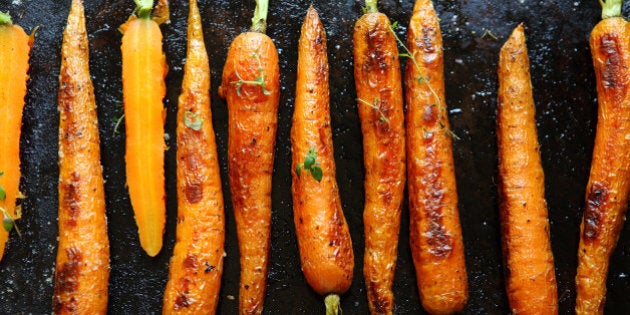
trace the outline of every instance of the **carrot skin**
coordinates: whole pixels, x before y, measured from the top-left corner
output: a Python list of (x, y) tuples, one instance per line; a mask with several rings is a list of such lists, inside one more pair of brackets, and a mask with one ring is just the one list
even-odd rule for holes
[(618, 16), (600, 21), (591, 32), (590, 43), (596, 77), (599, 107), (595, 142), (589, 179), (586, 190), (586, 206), (580, 230), (580, 241), (578, 253), (578, 266), (576, 278), (576, 289), (577, 293), (576, 314), (603, 314), (605, 304), (606, 282), (610, 257), (616, 246), (624, 220), (628, 199), (630, 172), (630, 117), (630, 95), (629, 91), (630, 61), (630, 23)]
[(544, 175), (540, 156), (535, 117), (535, 107), (532, 92), (528, 58), (523, 25), (519, 24), (501, 49), (498, 70), (499, 82), (497, 124), (497, 130), (499, 154), (499, 173), (501, 184), (499, 185), (503, 251), (506, 268), (506, 288), (511, 309), (514, 314), (558, 314), (557, 289), (553, 257), (551, 249), (547, 207), (544, 195)]
[(60, 118), (59, 135), (59, 241), (57, 252), (53, 308), (54, 314), (106, 314), (108, 297), (109, 261), (109, 246), (105, 208), (104, 186), (100, 156), (99, 137), (95, 97), (89, 71), (89, 49), (82, 0), (73, 0), (67, 26), (64, 33), (62, 48), (62, 61), (60, 73), (60, 84), (58, 96)]
[[(294, 218), (300, 253), (302, 270), (309, 284), (318, 294), (323, 295), (331, 293), (342, 294), (348, 290), (352, 281), (354, 265), (354, 257), (349, 229), (343, 213), (336, 179), (330, 115), (328, 77), (329, 77), (325, 31), (316, 10), (310, 7), (303, 22), (298, 49), (299, 53), (297, 73), (296, 98), (291, 131), (292, 155), (292, 187)], [(297, 175), (296, 168), (305, 158), (310, 148), (316, 148), (318, 162), (323, 172), (323, 178), (318, 182), (307, 170), (302, 170), (301, 175)]]
[(164, 156), (165, 145), (164, 136), (164, 125), (165, 113), (162, 101), (166, 92), (164, 79), (167, 73), (165, 56), (162, 50), (162, 36), (158, 24), (151, 19), (133, 18), (124, 25), (125, 30), (122, 40), (122, 64), (123, 90), (126, 136), (126, 165), (127, 181), (131, 202), (139, 232), (141, 246), (149, 256), (155, 256), (161, 251), (165, 219)]
[(414, 11), (408, 29), (407, 46), (413, 56), (407, 62), (405, 81), (407, 110), (406, 119), (409, 206), (410, 216), (410, 237), (411, 247), (421, 301), (425, 310), (432, 314), (448, 314), (461, 311), (465, 306), (468, 295), (467, 277), (464, 248), (457, 204), (457, 192), (452, 150), (452, 142), (445, 100), (444, 83), (443, 46), (438, 17), (430, 0), (416, 0)]
[[(239, 243), (241, 272), (240, 277), (239, 314), (261, 314), (263, 309), (269, 254), (271, 218), (271, 190), (279, 98), (279, 68), (277, 51), (271, 39), (262, 33), (248, 32), (239, 35), (230, 46), (224, 68), (219, 95), (226, 100), (228, 108), (228, 175)], [(261, 77), (261, 70), (264, 75), (265, 88), (268, 96), (260, 85), (246, 84), (238, 85), (239, 80), (253, 80)]]
[(393, 296), (392, 287), (397, 255), (398, 236), (400, 227), (400, 214), (405, 183), (405, 134), (401, 79), (396, 40), (389, 28), (390, 22), (386, 15), (379, 13), (366, 13), (356, 22), (354, 30), (354, 73), (363, 138), (365, 173), (365, 200), (364, 219), (365, 241), (364, 274), (367, 290), (369, 307), (372, 313), (389, 314), (393, 309)]
[[(16, 218), (16, 200), (19, 195), (19, 184), (21, 175), (19, 154), (20, 150), (20, 138), (24, 100), (27, 90), (29, 59), (32, 44), (32, 40), (19, 25), (0, 25), (0, 63), (3, 67), (3, 71), (0, 71), (0, 134), (3, 134), (0, 138), (0, 172), (4, 173), (0, 178), (0, 185), (4, 188), (6, 195), (5, 201), (0, 201), (0, 207), (4, 208), (12, 218)], [(5, 229), (0, 228), (0, 260), (2, 259), (9, 234)]]
[[(177, 235), (173, 256), (170, 263), (170, 272), (164, 296), (163, 314), (215, 314), (217, 306), (222, 276), (225, 233), (224, 205), (218, 158), (210, 108), (210, 71), (208, 57), (204, 42), (201, 20), (196, 0), (190, 0), (190, 12), (188, 22), (188, 48), (177, 119), (177, 180), (178, 202)], [(187, 126), (186, 120), (201, 120), (201, 130), (194, 130), (192, 126)]]

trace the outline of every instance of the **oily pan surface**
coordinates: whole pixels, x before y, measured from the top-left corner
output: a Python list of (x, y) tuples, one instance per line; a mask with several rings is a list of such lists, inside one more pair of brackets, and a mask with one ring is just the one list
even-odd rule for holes
[[(574, 281), (580, 222), (592, 151), (597, 109), (594, 77), (588, 44), (589, 32), (601, 17), (597, 1), (464, 0), (437, 2), (445, 46), (446, 95), (452, 129), (461, 139), (453, 144), (470, 292), (465, 314), (505, 314), (509, 312), (503, 279), (498, 208), (495, 120), (498, 51), (513, 28), (520, 22), (525, 22), (529, 52), (551, 226), (552, 246), (555, 258), (561, 314), (572, 314), (575, 296)], [(124, 158), (124, 127), (116, 135), (114, 120), (122, 114), (120, 35), (117, 29), (133, 11), (132, 0), (86, 0), (87, 26), (90, 38), (90, 63), (98, 107), (111, 249), (110, 314), (159, 313), (175, 237), (176, 198), (175, 179), (175, 116), (185, 54), (187, 0), (171, 0), (171, 23), (162, 27), (169, 67), (166, 128), (168, 149), (166, 156), (167, 223), (164, 247), (158, 256), (150, 259), (139, 246), (137, 230), (125, 185)], [(15, 21), (29, 31), (40, 24), (32, 54), (28, 97), (24, 113), (21, 148), (22, 165), (23, 217), (18, 223), (23, 236), (12, 235), (0, 266), (0, 313), (47, 313), (51, 311), (57, 231), (57, 140), (58, 132), (57, 93), (61, 38), (71, 0), (1, 0), (0, 11), (10, 11)], [(274, 178), (272, 243), (265, 313), (280, 314), (323, 314), (323, 300), (308, 287), (301, 272), (293, 223), (290, 189), (290, 124), (294, 99), (299, 30), (310, 1), (300, 0), (283, 1), (271, 0), (268, 33), (278, 47), (281, 71), (281, 97)], [(331, 110), (337, 174), (342, 202), (352, 236), (356, 259), (355, 278), (350, 291), (342, 297), (342, 307), (349, 315), (368, 312), (362, 273), (364, 239), (362, 221), (363, 193), (362, 144), (352, 72), (352, 30), (364, 4), (358, 1), (315, 1), (327, 32), (331, 78)], [(200, 4), (212, 73), (212, 108), (226, 202), (226, 257), (219, 308), (220, 314), (236, 314), (239, 272), (236, 232), (227, 183), (227, 110), (217, 91), (228, 47), (233, 38), (249, 27), (255, 1), (201, 0)], [(414, 314), (423, 313), (418, 297), (408, 238), (408, 208), (404, 202), (395, 285), (395, 313)], [(612, 258), (608, 281), (607, 313), (618, 314), (630, 311), (630, 278), (630, 228), (625, 227)], [(400, 24), (397, 34), (404, 39), (413, 1), (381, 0), (378, 8)]]

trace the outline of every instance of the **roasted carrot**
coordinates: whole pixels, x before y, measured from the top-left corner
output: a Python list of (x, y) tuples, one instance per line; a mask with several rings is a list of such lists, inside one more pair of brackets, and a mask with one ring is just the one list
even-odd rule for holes
[(108, 298), (109, 261), (109, 246), (105, 208), (104, 186), (100, 156), (99, 137), (95, 97), (89, 71), (89, 48), (82, 0), (73, 0), (62, 42), (60, 81), (58, 96), (60, 117), (59, 134), (59, 242), (57, 252), (53, 308), (54, 314), (106, 314)]
[(278, 55), (272, 40), (265, 34), (268, 0), (258, 0), (251, 31), (239, 35), (231, 44), (223, 71), (222, 83), (219, 89), (219, 95), (226, 100), (228, 111), (228, 171), (232, 202), (236, 223), (240, 255), (240, 268), (239, 310), (240, 314), (261, 314), (263, 309), (269, 254), (271, 218), (271, 190), (279, 97), (279, 74)]
[(553, 256), (551, 249), (549, 225), (544, 190), (544, 175), (541, 163), (536, 127), (534, 102), (532, 94), (528, 57), (523, 25), (519, 24), (514, 30), (500, 51), (498, 74), (499, 82), (497, 120), (497, 128), (500, 184), (499, 189), (501, 200), (500, 210), (503, 250), (506, 272), (506, 288), (511, 311), (515, 314), (558, 314), (557, 289)]
[(13, 24), (9, 14), (0, 12), (0, 63), (3, 67), (3, 71), (0, 71), (0, 134), (3, 134), (0, 138), (0, 175), (0, 209), (4, 228), (0, 229), (0, 260), (2, 259), (9, 234), (20, 214), (16, 209), (16, 200), (21, 195), (18, 189), (21, 175), (20, 166), (20, 140), (22, 115), (27, 89), (26, 83), (28, 79), (29, 56), (33, 42), (33, 36), (29, 37), (20, 26)]
[(405, 80), (407, 109), (406, 118), (408, 181), (410, 221), (410, 242), (420, 296), (424, 309), (433, 314), (447, 314), (461, 311), (467, 302), (468, 291), (464, 249), (457, 203), (457, 194), (452, 149), (452, 138), (454, 134), (450, 131), (445, 100), (442, 38), (437, 15), (430, 0), (416, 0), (408, 31), (407, 46), (403, 46), (408, 57)]
[(210, 71), (208, 57), (204, 42), (201, 18), (196, 0), (189, 0), (188, 34), (188, 48), (177, 118), (177, 180), (178, 202), (177, 236), (173, 256), (171, 260), (169, 278), (164, 296), (163, 314), (214, 314), (217, 308), (223, 265), (225, 231), (224, 206), (219, 164), (210, 108)]
[(158, 254), (162, 246), (165, 216), (164, 155), (165, 146), (164, 129), (165, 110), (162, 102), (166, 92), (164, 79), (168, 70), (162, 47), (162, 36), (158, 23), (151, 19), (152, 0), (135, 0), (138, 7), (135, 15), (120, 28), (124, 33), (122, 40), (122, 72), (124, 109), (126, 133), (126, 164), (127, 182), (131, 202), (139, 232), (141, 246), (150, 257)]
[(376, 314), (391, 314), (394, 306), (392, 287), (396, 262), (401, 208), (405, 183), (405, 136), (401, 78), (396, 39), (390, 28), (390, 22), (386, 15), (378, 12), (375, 0), (366, 0), (366, 12), (355, 24), (353, 39), (354, 45), (354, 73), (359, 113), (363, 138), (365, 174), (365, 207), (363, 216), (365, 237), (364, 276), (367, 289), (369, 309)]
[(576, 314), (602, 314), (605, 306), (606, 281), (610, 257), (616, 246), (623, 224), (628, 200), (630, 172), (630, 84), (630, 23), (621, 16), (622, 0), (608, 0), (602, 3), (603, 9), (602, 20), (591, 30), (590, 45), (596, 77), (599, 108), (595, 142), (589, 179), (586, 190), (586, 205), (581, 226), (576, 283), (577, 298), (576, 307)]
[(298, 58), (296, 96), (291, 132), (292, 154), (292, 187), (294, 218), (300, 253), (302, 270), (309, 284), (318, 294), (326, 295), (326, 307), (330, 312), (339, 309), (339, 305), (334, 305), (333, 301), (339, 301), (339, 295), (345, 293), (351, 285), (354, 266), (354, 257), (349, 229), (344, 216), (335, 175), (335, 168), (329, 105), (329, 92), (328, 79), (329, 75), (325, 32), (316, 10), (311, 6), (308, 10), (302, 27), (298, 48)]

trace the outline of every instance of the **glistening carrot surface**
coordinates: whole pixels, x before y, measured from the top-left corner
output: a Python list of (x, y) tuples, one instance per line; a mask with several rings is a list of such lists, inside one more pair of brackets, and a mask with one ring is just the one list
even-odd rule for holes
[(177, 181), (178, 203), (177, 236), (173, 256), (171, 260), (169, 278), (164, 296), (163, 314), (215, 314), (217, 306), (222, 276), (225, 233), (224, 205), (217, 151), (210, 107), (210, 71), (208, 57), (204, 42), (201, 20), (196, 0), (189, 0), (188, 35), (188, 48), (177, 119)]
[(95, 98), (89, 71), (89, 50), (82, 0), (73, 0), (63, 38), (61, 57), (60, 84), (58, 95), (60, 117), (59, 136), (59, 233), (55, 275), (55, 287), (53, 301), (53, 310), (55, 314), (106, 314), (108, 297), (109, 261), (109, 247), (105, 209), (104, 187), (100, 157), (99, 136)]
[(231, 44), (223, 71), (222, 82), (219, 93), (226, 101), (228, 109), (228, 169), (232, 203), (235, 216), (240, 256), (239, 314), (262, 314), (269, 257), (271, 217), (271, 194), (278, 107), (280, 94), (278, 55), (275, 46), (270, 38), (264, 34), (267, 0), (259, 0), (257, 6), (256, 15), (254, 19), (253, 31), (240, 34)]
[(452, 149), (452, 133), (449, 126), (444, 88), (443, 43), (437, 15), (430, 0), (416, 0), (409, 26), (407, 43), (409, 58), (407, 62), (405, 82), (407, 109), (406, 118), (408, 182), (410, 221), (410, 241), (420, 296), (424, 309), (433, 314), (447, 314), (461, 311), (465, 305), (468, 295), (468, 290), (464, 248), (457, 204), (457, 194)]
[(557, 290), (553, 257), (551, 249), (546, 202), (544, 196), (544, 175), (541, 163), (535, 117), (535, 110), (530, 77), (529, 62), (523, 26), (521, 23), (513, 32), (500, 51), (498, 75), (499, 81), (497, 123), (500, 186), (499, 184), (503, 252), (506, 269), (506, 288), (511, 309), (514, 314), (558, 314)]
[[(354, 257), (349, 230), (342, 210), (336, 178), (329, 105), (328, 66), (326, 43), (326, 35), (316, 10), (311, 7), (308, 11), (302, 26), (298, 49), (298, 59), (296, 93), (296, 98), (291, 131), (292, 155), (292, 187), (294, 218), (300, 253), (302, 270), (310, 286), (320, 295), (334, 294), (339, 295), (345, 293), (351, 285), (354, 265)], [(310, 168), (305, 164), (306, 158), (315, 155), (314, 164)]]
[(355, 24), (353, 41), (354, 45), (354, 73), (363, 138), (365, 175), (365, 198), (364, 221), (365, 241), (364, 274), (367, 291), (369, 307), (372, 313), (381, 314), (389, 314), (393, 312), (394, 301), (392, 287), (396, 262), (401, 208), (405, 183), (405, 134), (401, 79), (397, 45), (394, 35), (390, 30), (390, 22), (386, 15), (376, 12), (376, 1), (366, 1), (367, 11)]
[(162, 102), (166, 92), (166, 87), (164, 81), (167, 71), (165, 56), (162, 50), (162, 35), (157, 22), (150, 19), (150, 15), (139, 9), (139, 17), (130, 19), (124, 26), (124, 34), (122, 40), (122, 68), (123, 93), (126, 135), (126, 172), (130, 198), (139, 232), (141, 245), (148, 255), (155, 256), (161, 251), (165, 221), (164, 154), (165, 147), (164, 132), (165, 109)]
[[(0, 185), (6, 194), (4, 199), (0, 201), (0, 208), (4, 209), (0, 214), (0, 218), (17, 219), (16, 208), (16, 200), (20, 194), (18, 190), (21, 175), (20, 166), (20, 139), (23, 107), (25, 103), (24, 99), (27, 89), (26, 83), (28, 79), (29, 55), (33, 41), (20, 26), (12, 24), (8, 14), (0, 13), (2, 18), (0, 24), (0, 65), (4, 68), (0, 72), (0, 135), (0, 149), (0, 172), (4, 174), (0, 175)], [(0, 259), (1, 261), (9, 234), (4, 228), (0, 228)]]
[(630, 81), (630, 23), (621, 16), (621, 0), (608, 0), (603, 5), (603, 20), (597, 24), (591, 32), (590, 43), (596, 77), (599, 109), (594, 149), (589, 179), (586, 190), (586, 205), (580, 231), (580, 240), (578, 252), (578, 266), (576, 278), (576, 289), (577, 293), (576, 314), (603, 314), (605, 305), (606, 283), (610, 257), (616, 246), (624, 221), (624, 216), (627, 209), (630, 173)]

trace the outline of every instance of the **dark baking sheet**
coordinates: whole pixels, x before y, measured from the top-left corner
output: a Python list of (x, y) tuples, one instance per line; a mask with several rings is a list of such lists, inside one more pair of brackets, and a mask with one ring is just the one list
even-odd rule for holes
[[(552, 1), (514, 0), (463, 0), (436, 2), (444, 37), (447, 102), (453, 131), (462, 139), (453, 143), (471, 297), (464, 314), (509, 314), (503, 280), (497, 203), (495, 119), (498, 50), (514, 26), (524, 21), (527, 35), (551, 225), (552, 245), (555, 256), (561, 314), (572, 314), (575, 296), (574, 282), (579, 225), (592, 150), (597, 111), (594, 78), (588, 43), (589, 31), (600, 18), (600, 9), (596, 0)], [(163, 251), (155, 258), (149, 258), (139, 247), (136, 227), (125, 186), (124, 161), (124, 132), (114, 136), (114, 119), (122, 113), (120, 42), (121, 36), (117, 29), (134, 9), (132, 0), (86, 0), (87, 23), (91, 48), (91, 68), (98, 105), (111, 249), (110, 314), (159, 313), (175, 236), (176, 199), (175, 188), (175, 116), (185, 54), (187, 1), (177, 0), (171, 2), (171, 23), (162, 27), (169, 66), (166, 131), (170, 136), (166, 158), (168, 220)], [(26, 194), (23, 219), (18, 222), (24, 237), (12, 235), (0, 266), (0, 313), (49, 313), (51, 309), (57, 230), (57, 93), (61, 38), (71, 0), (1, 0), (0, 10), (9, 10), (16, 21), (29, 31), (41, 24), (31, 58), (31, 77), (23, 121), (21, 190)], [(279, 115), (276, 168), (274, 175), (272, 247), (265, 313), (282, 314), (296, 313), (323, 314), (323, 300), (310, 289), (301, 274), (293, 223), (290, 189), (290, 132), (299, 29), (310, 0), (271, 1), (268, 32), (280, 52), (282, 91)], [(362, 1), (315, 1), (327, 31), (331, 77), (331, 111), (339, 185), (345, 213), (351, 229), (356, 259), (355, 278), (350, 291), (342, 297), (343, 308), (349, 315), (368, 312), (362, 273), (364, 239), (362, 231), (363, 183), (362, 146), (352, 73), (352, 28), (362, 11)], [(212, 106), (226, 200), (226, 256), (219, 310), (223, 314), (236, 314), (238, 302), (238, 249), (226, 175), (227, 113), (225, 104), (216, 93), (230, 40), (249, 27), (254, 0), (204, 0), (200, 3), (212, 72)], [(630, 313), (630, 228), (625, 227), (612, 258), (608, 282), (607, 314)], [(408, 242), (408, 209), (404, 205), (395, 286), (396, 314), (422, 314)], [(412, 0), (381, 0), (379, 9), (401, 24), (398, 34), (404, 37), (413, 4)], [(486, 29), (499, 39), (483, 36)]]

